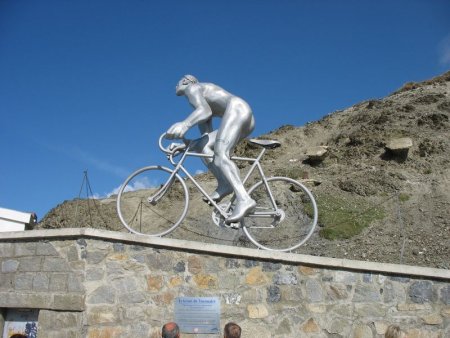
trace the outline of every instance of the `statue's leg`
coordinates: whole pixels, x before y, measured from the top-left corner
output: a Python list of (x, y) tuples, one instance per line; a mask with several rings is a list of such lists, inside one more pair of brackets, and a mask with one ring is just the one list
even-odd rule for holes
[(253, 115), (249, 106), (242, 99), (234, 98), (230, 102), (224, 115), (217, 135), (214, 147), (214, 163), (231, 187), (232, 186), (236, 196), (236, 204), (232, 213), (226, 221), (228, 223), (232, 223), (237, 222), (254, 208), (256, 204), (254, 200), (249, 196), (241, 181), (238, 167), (230, 158), (231, 153), (238, 142), (250, 134), (254, 127), (254, 122)]
[[(216, 139), (217, 134), (217, 130), (209, 133), (207, 138), (205, 137), (203, 142), (197, 145), (193, 150), (211, 156), (207, 158), (202, 158), (203, 162), (215, 177), (218, 183), (216, 190), (211, 194), (211, 198), (215, 201), (218, 202), (228, 195), (233, 192), (233, 188), (229, 184), (225, 177), (222, 174), (219, 168), (218, 169), (213, 160), (214, 152), (214, 146)], [(208, 198), (203, 197), (204, 202), (208, 202)]]

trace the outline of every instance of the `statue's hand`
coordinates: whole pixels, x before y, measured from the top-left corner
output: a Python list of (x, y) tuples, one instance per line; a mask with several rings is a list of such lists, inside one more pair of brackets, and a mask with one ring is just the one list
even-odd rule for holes
[(169, 128), (166, 133), (166, 137), (169, 139), (179, 139), (183, 138), (184, 134), (188, 131), (189, 127), (186, 122), (180, 122), (176, 123)]

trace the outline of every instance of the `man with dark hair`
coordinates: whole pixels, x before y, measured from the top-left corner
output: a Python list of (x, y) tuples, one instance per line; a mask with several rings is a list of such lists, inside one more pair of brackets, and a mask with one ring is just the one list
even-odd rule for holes
[(240, 338), (241, 336), (241, 327), (235, 323), (231, 322), (230, 322), (226, 324), (224, 328), (224, 338)]
[(180, 338), (179, 328), (177, 324), (174, 322), (170, 322), (165, 324), (164, 325), (162, 328), (162, 338)]

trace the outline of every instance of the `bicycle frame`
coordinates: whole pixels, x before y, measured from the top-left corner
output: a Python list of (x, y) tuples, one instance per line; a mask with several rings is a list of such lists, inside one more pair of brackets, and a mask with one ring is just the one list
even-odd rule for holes
[[(177, 147), (167, 153), (161, 145), (160, 147), (167, 155), (168, 159), (174, 168), (168, 180), (163, 185), (154, 195), (149, 197), (148, 200), (151, 203), (157, 203), (159, 199), (163, 197), (173, 182), (176, 175), (181, 171), (189, 178), (196, 187), (207, 199), (210, 205), (211, 205), (225, 218), (227, 217), (227, 213), (236, 197), (234, 195), (227, 206), (223, 211), (218, 205), (195, 179), (183, 165), (183, 164), (187, 157), (212, 158), (214, 156), (190, 151), (191, 147), (197, 140), (187, 140), (188, 143), (186, 147), (182, 146)], [(254, 212), (247, 216), (252, 217), (268, 218), (276, 216), (280, 216), (276, 203), (262, 168), (260, 161), (266, 150), (267, 149), (263, 148), (256, 158), (241, 157), (235, 156), (231, 157), (231, 160), (236, 161), (244, 161), (252, 163), (252, 165), (242, 181), (243, 184), (245, 184), (253, 172), (257, 169), (266, 189), (268, 195), (270, 199), (274, 211), (264, 212)], [(180, 161), (175, 162), (174, 157), (181, 155)]]

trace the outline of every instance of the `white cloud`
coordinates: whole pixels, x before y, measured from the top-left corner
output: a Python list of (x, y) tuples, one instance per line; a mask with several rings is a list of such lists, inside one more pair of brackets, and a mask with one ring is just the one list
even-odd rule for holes
[[(155, 182), (151, 182), (148, 178), (149, 177), (143, 177), (143, 178), (132, 182), (132, 184), (128, 184), (125, 189), (125, 192), (133, 191), (143, 189), (153, 188), (154, 187), (159, 186), (159, 184)], [(121, 186), (114, 188), (111, 192), (106, 194), (107, 198), (113, 195), (117, 195)]]
[(439, 54), (439, 60), (440, 64), (445, 65), (450, 65), (450, 34), (449, 34), (441, 41), (438, 48)]

